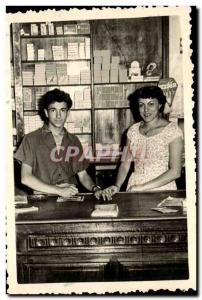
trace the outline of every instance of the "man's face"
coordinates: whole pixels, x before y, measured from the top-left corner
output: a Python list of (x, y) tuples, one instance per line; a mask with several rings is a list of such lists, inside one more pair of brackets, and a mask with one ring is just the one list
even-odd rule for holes
[(50, 104), (47, 110), (45, 108), (45, 113), (48, 120), (49, 125), (50, 125), (56, 128), (61, 128), (63, 127), (67, 117), (68, 113), (67, 104), (64, 102), (58, 103), (60, 102), (54, 102)]

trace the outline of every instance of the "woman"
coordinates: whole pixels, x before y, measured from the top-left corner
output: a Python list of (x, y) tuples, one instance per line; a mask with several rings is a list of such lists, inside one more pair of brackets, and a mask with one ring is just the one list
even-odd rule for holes
[[(127, 145), (130, 153), (134, 161), (134, 171), (128, 180), (127, 192), (135, 192), (151, 190), (177, 190), (175, 181), (181, 174), (181, 161), (183, 145), (183, 136), (181, 131), (175, 123), (167, 121), (163, 116), (163, 112), (166, 101), (166, 98), (160, 88), (156, 86), (145, 86), (132, 93), (129, 97), (131, 112), (135, 115), (138, 111), (141, 118), (141, 121), (132, 125), (127, 132)], [(127, 159), (121, 162), (115, 184), (102, 191), (102, 195), (104, 199), (111, 200), (111, 196), (119, 191), (126, 177), (131, 165), (131, 159)]]

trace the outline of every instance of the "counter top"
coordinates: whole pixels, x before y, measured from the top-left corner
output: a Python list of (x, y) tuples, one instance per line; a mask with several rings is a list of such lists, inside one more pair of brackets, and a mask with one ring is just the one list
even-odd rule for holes
[[(38, 212), (33, 212), (16, 214), (16, 224), (27, 223), (55, 223), (59, 221), (62, 222), (90, 222), (95, 220), (99, 221), (99, 219), (104, 220), (111, 220), (115, 221), (143, 219), (166, 219), (187, 218), (179, 206), (177, 212), (164, 214), (160, 212), (152, 210), (159, 203), (164, 199), (170, 196), (181, 198), (185, 198), (185, 191), (181, 190), (182, 191), (158, 191), (152, 192), (124, 193), (119, 193), (113, 196), (113, 200), (109, 202), (98, 201), (92, 194), (79, 194), (84, 196), (84, 202), (56, 202), (57, 198), (56, 196), (48, 196), (42, 200), (37, 200), (29, 199), (27, 204), (38, 207)], [(91, 212), (93, 211), (95, 204), (102, 204), (105, 203), (117, 203), (119, 210), (118, 218), (91, 218)]]

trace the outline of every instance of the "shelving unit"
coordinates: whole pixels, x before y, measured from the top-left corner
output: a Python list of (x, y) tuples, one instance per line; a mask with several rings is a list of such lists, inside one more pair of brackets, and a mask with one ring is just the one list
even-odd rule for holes
[[(147, 18), (82, 21), (38, 23), (12, 23), (11, 36), (13, 48), (14, 82), (16, 131), (17, 135), (17, 144), (19, 144), (23, 136), (41, 125), (38, 113), (38, 99), (46, 92), (56, 87), (70, 94), (73, 101), (73, 106), (65, 127), (71, 132), (77, 134), (84, 146), (91, 145), (98, 165), (102, 163), (107, 165), (117, 163), (119, 154), (119, 147), (124, 133), (134, 121), (130, 112), (127, 99), (128, 95), (140, 86), (153, 84), (157, 85), (159, 79), (168, 76), (168, 43), (166, 38), (168, 34), (168, 17), (163, 17)], [(110, 162), (110, 154), (99, 157), (100, 150), (103, 145), (107, 145), (112, 150), (117, 150), (117, 157), (114, 162)], [(138, 76), (131, 73), (131, 64), (134, 60), (139, 62)], [(152, 62), (156, 62), (156, 70), (148, 76), (146, 67)]]

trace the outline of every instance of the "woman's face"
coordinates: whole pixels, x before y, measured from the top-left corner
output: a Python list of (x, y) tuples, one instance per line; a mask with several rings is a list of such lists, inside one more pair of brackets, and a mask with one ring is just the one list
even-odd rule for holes
[(156, 98), (140, 98), (138, 102), (139, 104), (139, 111), (142, 118), (145, 122), (149, 122), (153, 120), (158, 117), (159, 113), (159, 110), (161, 106)]

